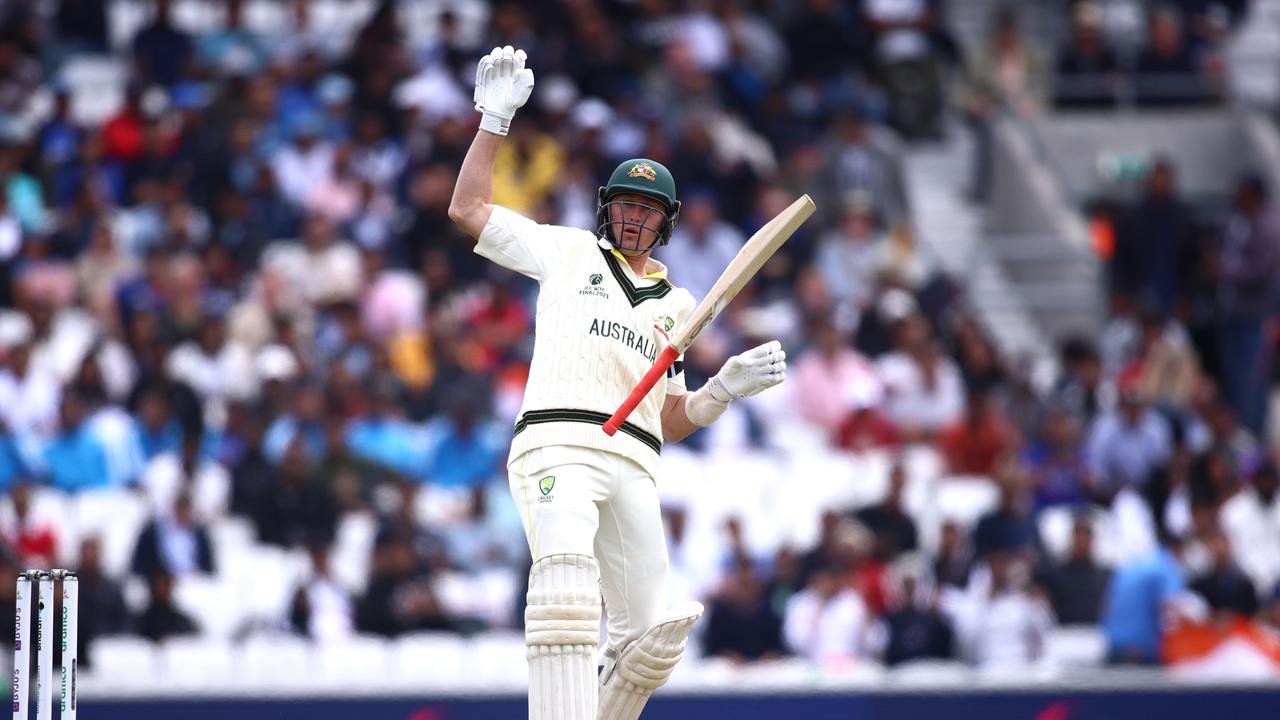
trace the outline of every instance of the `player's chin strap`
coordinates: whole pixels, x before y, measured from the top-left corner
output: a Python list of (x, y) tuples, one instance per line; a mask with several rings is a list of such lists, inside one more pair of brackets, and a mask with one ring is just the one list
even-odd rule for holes
[(671, 608), (660, 621), (623, 649), (612, 664), (607, 664), (600, 676), (601, 685), (597, 720), (637, 720), (650, 696), (667, 681), (684, 652), (686, 642), (693, 625), (703, 615), (704, 609), (700, 603), (689, 601)]
[(598, 564), (594, 558), (582, 555), (563, 554), (544, 557), (535, 562), (530, 573), (525, 632), (530, 681), (529, 704), (529, 720), (594, 720), (597, 705), (595, 649), (599, 639), (601, 613)]

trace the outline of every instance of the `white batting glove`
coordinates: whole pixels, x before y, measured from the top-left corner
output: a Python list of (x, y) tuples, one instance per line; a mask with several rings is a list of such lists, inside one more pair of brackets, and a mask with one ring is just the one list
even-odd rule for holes
[(533, 71), (525, 67), (526, 52), (507, 46), (502, 48), (495, 48), (480, 60), (477, 67), (475, 88), (473, 96), (476, 110), (483, 113), (480, 128), (492, 133), (504, 136), (508, 134), (510, 123), (516, 111), (528, 100), (534, 84)]
[(727, 402), (735, 398), (753, 396), (784, 381), (786, 376), (786, 353), (782, 350), (780, 341), (771, 341), (729, 358), (719, 372), (707, 384), (707, 389), (713, 398), (721, 402)]

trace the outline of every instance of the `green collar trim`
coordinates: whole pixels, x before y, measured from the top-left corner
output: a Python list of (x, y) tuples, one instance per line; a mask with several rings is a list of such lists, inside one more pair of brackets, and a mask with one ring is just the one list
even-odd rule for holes
[(622, 289), (632, 307), (635, 307), (646, 300), (664, 298), (673, 288), (667, 278), (660, 278), (658, 282), (651, 286), (637, 287), (609, 249), (600, 249), (613, 276)]

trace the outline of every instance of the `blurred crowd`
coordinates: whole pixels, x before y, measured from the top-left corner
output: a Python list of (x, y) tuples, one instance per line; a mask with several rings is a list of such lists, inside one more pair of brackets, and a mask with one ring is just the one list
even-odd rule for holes
[[(494, 201), (545, 222), (592, 227), (597, 186), (620, 159), (646, 155), (672, 168), (685, 206), (671, 242), (659, 252), (676, 282), (701, 297), (749, 233), (804, 191), (820, 208), (687, 358), (692, 387), (713, 374), (725, 356), (762, 339), (781, 339), (798, 360), (784, 388), (735, 405), (723, 422), (684, 443), (700, 453), (776, 448), (799, 427), (825, 451), (890, 454), (924, 448), (941, 456), (944, 477), (976, 478), (998, 490), (999, 502), (973, 524), (948, 520), (927, 546), (902, 496), (908, 479), (896, 464), (881, 503), (826, 512), (816, 547), (747, 548), (738, 520), (728, 522), (712, 563), (689, 561), (682, 545), (685, 507), (666, 507), (673, 570), (712, 606), (700, 641), (707, 654), (746, 660), (793, 654), (828, 662), (961, 658), (983, 666), (1032, 663), (1057, 624), (1103, 625), (1116, 662), (1157, 662), (1161, 615), (1195, 590), (1200, 610), (1280, 624), (1280, 516), (1275, 457), (1268, 454), (1266, 405), (1276, 380), (1278, 231), (1266, 185), (1248, 178), (1229, 217), (1196, 224), (1178, 202), (1173, 167), (1152, 168), (1148, 197), (1115, 218), (1111, 279), (1116, 314), (1102, 335), (1063, 343), (1058, 377), (1038, 385), (1023, 359), (1002, 357), (963, 302), (963, 279), (939, 275), (916, 246), (902, 160), (905, 144), (941, 138), (953, 113), (981, 129), (995, 112), (1044, 112), (1052, 74), (1010, 8), (993, 17), (992, 46), (964, 48), (948, 30), (944, 0), (427, 3), (426, 26), (409, 33), (396, 2), (373, 2), (348, 25), (318, 21), (306, 0), (271, 2), (274, 23), (250, 22), (253, 3), (226, 0), (205, 27), (181, 20), (181, 2), (149, 1), (144, 22), (124, 44), (111, 38), (107, 2), (10, 0), (0, 11), (0, 480), (9, 498), (1, 521), (5, 568), (48, 566), (71, 554), (81, 573), (82, 638), (132, 631), (157, 639), (201, 629), (172, 597), (183, 576), (219, 573), (211, 527), (229, 517), (250, 522), (258, 542), (307, 553), (311, 569), (278, 626), (314, 637), (434, 630), (469, 632), (517, 624), (528, 552), (506, 496), (504, 461), (527, 370), (536, 285), (485, 263), (446, 215), (456, 172), (479, 122), (469, 99), (475, 60), (495, 44), (523, 47), (539, 81), (496, 159)], [(1150, 42), (1117, 48), (1096, 3), (1070, 3), (1075, 30), (1056, 62), (1057, 76), (1099, 73), (1107, 90), (1126, 72), (1220, 74), (1219, 42), (1244, 11), (1243, 3), (1181, 1), (1149, 13)], [(102, 570), (100, 540), (87, 536), (73, 552), (30, 509), (33, 495), (49, 488), (66, 495), (120, 490), (144, 497), (153, 514), (137, 538), (127, 575), (146, 583), (145, 603), (128, 603), (122, 577)], [(357, 512), (378, 518), (368, 577), (357, 588), (334, 577), (330, 558), (340, 523)], [(126, 67), (111, 113), (89, 124), (76, 109), (86, 91), (62, 70), (87, 56)], [(505, 576), (517, 589), (499, 612), (470, 614), (451, 609), (438, 580)], [(1040, 518), (1056, 509), (1071, 518), (1070, 546), (1056, 555), (1042, 543)], [(1120, 518), (1125, 547), (1103, 553), (1095, 540), (1099, 517)], [(450, 500), (421, 512), (423, 493)], [(984, 171), (976, 162), (973, 192), (981, 197)]]

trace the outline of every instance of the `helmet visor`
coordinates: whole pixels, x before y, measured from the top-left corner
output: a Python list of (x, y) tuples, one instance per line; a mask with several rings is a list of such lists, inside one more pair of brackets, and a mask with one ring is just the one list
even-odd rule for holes
[(604, 221), (600, 230), (601, 234), (624, 254), (637, 255), (652, 249), (658, 242), (668, 218), (664, 210), (648, 202), (632, 199), (613, 199), (604, 204)]

